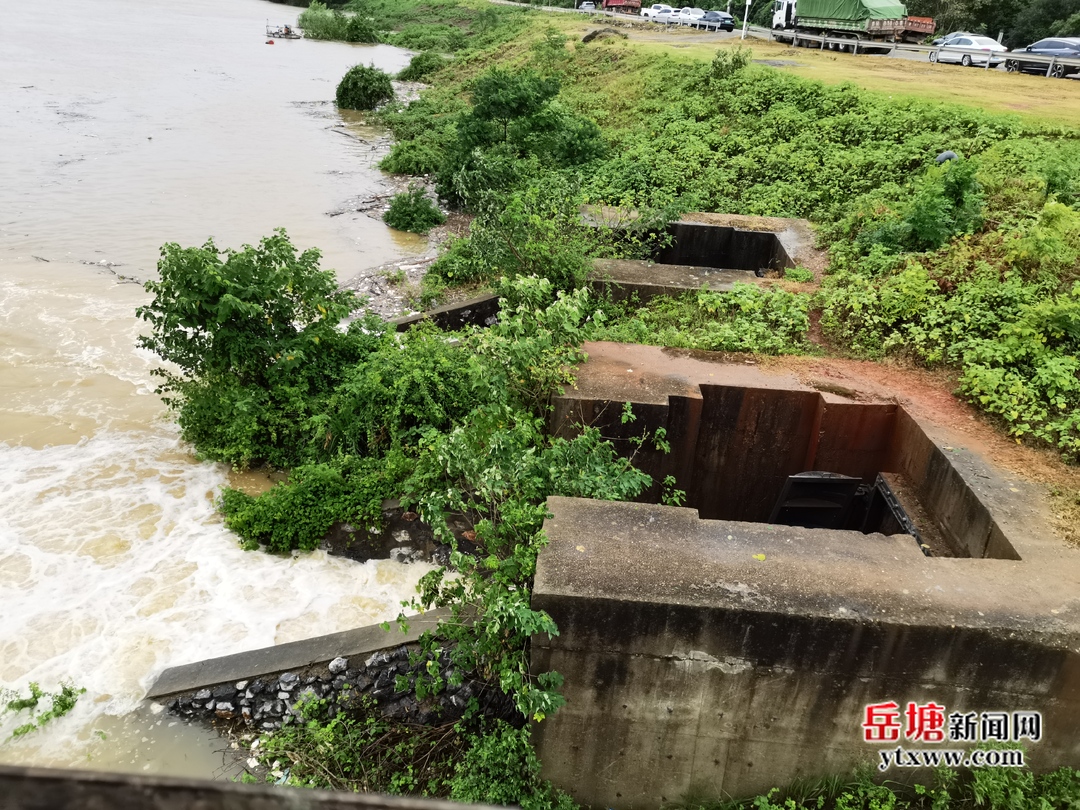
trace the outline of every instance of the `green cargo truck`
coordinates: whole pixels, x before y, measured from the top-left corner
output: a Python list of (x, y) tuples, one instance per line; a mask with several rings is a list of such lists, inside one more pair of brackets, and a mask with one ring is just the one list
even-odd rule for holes
[(799, 37), (804, 35), (818, 37), (825, 36), (846, 40), (839, 43), (829, 43), (824, 46), (836, 50), (875, 52), (872, 42), (920, 41), (934, 31), (934, 21), (928, 18), (908, 17), (905, 5), (895, 0), (775, 0), (772, 26), (775, 39), (801, 44)]

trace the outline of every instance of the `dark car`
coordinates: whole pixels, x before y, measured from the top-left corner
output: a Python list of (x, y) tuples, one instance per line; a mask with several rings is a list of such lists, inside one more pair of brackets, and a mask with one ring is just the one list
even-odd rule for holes
[(735, 23), (733, 16), (723, 11), (712, 10), (705, 13), (705, 15), (692, 24), (696, 27), (711, 30), (723, 30), (729, 32), (734, 31)]
[[(1026, 53), (1049, 57), (1080, 59), (1080, 37), (1054, 37), (1044, 39), (1024, 48), (1013, 51), (1013, 55), (1020, 56)], [(1026, 62), (1022, 59), (1011, 58), (1006, 61), (1005, 66), (1009, 72), (1026, 72), (1046, 75), (1049, 67), (1049, 76), (1056, 78), (1062, 78), (1071, 73), (1080, 73), (1080, 66), (1073, 65), (1053, 64), (1034, 62)]]

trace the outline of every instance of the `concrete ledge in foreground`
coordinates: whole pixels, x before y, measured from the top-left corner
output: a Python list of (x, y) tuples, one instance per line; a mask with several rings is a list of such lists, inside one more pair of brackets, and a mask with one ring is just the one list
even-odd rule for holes
[(394, 621), (386, 631), (379, 624), (355, 629), (169, 668), (160, 675), (147, 694), (147, 698), (158, 699), (231, 681), (237, 681), (325, 663), (339, 656), (358, 656), (416, 641), (422, 633), (435, 627), (447, 611), (435, 610), (422, 615), (408, 616), (408, 632), (404, 634)]
[(228, 810), (340, 810), (363, 808), (370, 810), (463, 810), (470, 807), (489, 807), (485, 805), (466, 805), (443, 800), (346, 793), (164, 777), (53, 769), (0, 766), (0, 806), (8, 810), (55, 810), (68, 808), (82, 810)]

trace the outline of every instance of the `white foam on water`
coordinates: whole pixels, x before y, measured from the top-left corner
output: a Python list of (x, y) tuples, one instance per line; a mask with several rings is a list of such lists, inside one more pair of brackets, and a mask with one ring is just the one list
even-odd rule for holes
[[(96, 740), (90, 732), (108, 716), (135, 711), (152, 681), (166, 667), (392, 619), (428, 566), (377, 561), (361, 564), (316, 552), (287, 558), (241, 550), (214, 507), (214, 498), (226, 480), (223, 466), (195, 463), (167, 429), (155, 432), (102, 432), (77, 444), (37, 449), (0, 444), (0, 602), (4, 610), (0, 639), (0, 687), (23, 691), (31, 680), (50, 690), (65, 680), (87, 689), (72, 716), (21, 739), (0, 744), (0, 760), (40, 761), (42, 750), (61, 741), (77, 763)], [(0, 741), (26, 717), (0, 716)]]

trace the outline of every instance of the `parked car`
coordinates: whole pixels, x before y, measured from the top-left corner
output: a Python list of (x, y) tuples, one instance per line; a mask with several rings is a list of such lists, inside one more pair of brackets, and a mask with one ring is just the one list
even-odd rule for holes
[(653, 22), (668, 24), (676, 21), (679, 13), (679, 9), (668, 8), (664, 9), (660, 9), (652, 18)]
[(934, 39), (931, 43), (935, 46), (939, 46), (947, 44), (952, 40), (958, 38), (976, 36), (976, 35), (970, 32), (964, 32), (954, 32), (939, 38)]
[(692, 25), (702, 18), (706, 13), (704, 9), (693, 7), (683, 7), (676, 16), (674, 21), (686, 25)]
[(655, 19), (658, 13), (662, 10), (672, 11), (672, 6), (665, 4), (655, 4), (650, 7), (641, 9), (640, 16), (644, 18)]
[[(1055, 37), (1041, 40), (1013, 53), (1018, 54), (1028, 53), (1049, 57), (1053, 56), (1074, 59), (1080, 58), (1080, 37)], [(1008, 59), (1004, 67), (1010, 72), (1028, 72), (1046, 75), (1048, 68), (1050, 77), (1063, 78), (1068, 74), (1080, 72), (1080, 67), (1060, 64), (1049, 65), (1045, 63), (1031, 62), (1026, 62), (1021, 59)]]
[(715, 10), (711, 10), (706, 12), (704, 16), (695, 23), (696, 27), (708, 30), (723, 30), (729, 32), (733, 31), (735, 27), (735, 21), (733, 16), (727, 12)]
[[(930, 62), (957, 62), (965, 66), (978, 65), (986, 65), (989, 60), (990, 66), (995, 66), (1005, 60), (1002, 54), (1009, 52), (1007, 48), (990, 37), (976, 36), (962, 36), (951, 40), (944, 45), (940, 51), (930, 51), (929, 56)], [(966, 52), (962, 50), (952, 50), (955, 49), (978, 49), (981, 53)]]
[(581, 2), (578, 8), (579, 11), (588, 12), (592, 12), (596, 10), (596, 6), (594, 2), (590, 2), (589, 0), (585, 0), (585, 2)]

